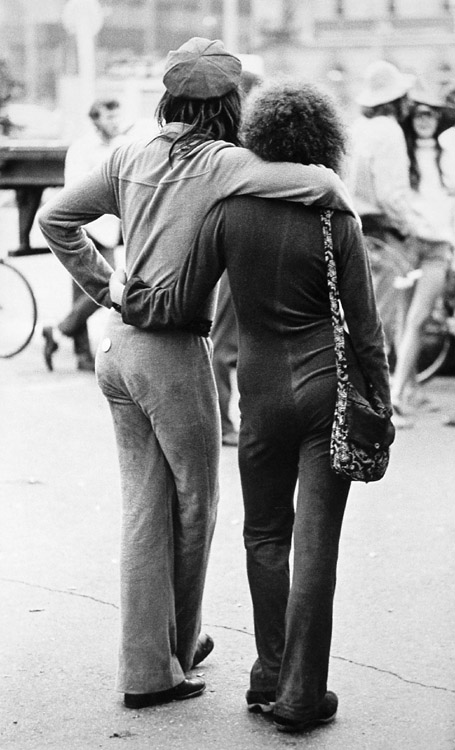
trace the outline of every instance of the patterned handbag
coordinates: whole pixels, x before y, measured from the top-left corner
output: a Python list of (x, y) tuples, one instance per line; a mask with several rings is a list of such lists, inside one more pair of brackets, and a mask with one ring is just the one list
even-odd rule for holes
[(369, 387), (368, 399), (362, 396), (349, 380), (345, 350), (344, 333), (340, 311), (336, 264), (334, 259), (331, 226), (331, 210), (323, 210), (321, 215), (330, 302), (335, 345), (337, 380), (337, 394), (330, 448), (331, 467), (335, 472), (352, 480), (365, 482), (376, 481), (383, 477), (389, 462), (390, 448), (395, 436), (395, 430), (386, 407), (372, 386)]

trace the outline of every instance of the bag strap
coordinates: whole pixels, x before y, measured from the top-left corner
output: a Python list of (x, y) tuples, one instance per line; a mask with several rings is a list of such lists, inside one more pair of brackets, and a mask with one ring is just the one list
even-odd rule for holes
[(339, 381), (348, 382), (348, 375), (347, 362), (345, 352), (345, 346), (344, 331), (341, 317), (337, 273), (336, 264), (334, 259), (331, 223), (332, 210), (325, 209), (320, 212), (322, 228), (324, 247), (324, 252), (327, 269), (327, 276), (331, 313), (331, 317), (334, 335), (337, 374)]

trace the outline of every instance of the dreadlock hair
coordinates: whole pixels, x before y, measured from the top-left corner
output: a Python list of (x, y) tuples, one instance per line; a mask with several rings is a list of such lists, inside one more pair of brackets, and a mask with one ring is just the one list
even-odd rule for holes
[(241, 95), (239, 89), (234, 89), (223, 96), (204, 100), (175, 97), (166, 91), (158, 104), (155, 115), (159, 125), (163, 127), (164, 123), (179, 122), (187, 124), (189, 128), (173, 140), (169, 153), (169, 160), (171, 164), (174, 154), (187, 154), (194, 148), (202, 142), (210, 140), (223, 140), (237, 146), (240, 145), (239, 134), (241, 115)]

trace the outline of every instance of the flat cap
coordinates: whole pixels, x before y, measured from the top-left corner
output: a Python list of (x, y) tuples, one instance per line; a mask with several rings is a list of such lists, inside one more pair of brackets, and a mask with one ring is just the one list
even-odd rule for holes
[(163, 83), (170, 94), (176, 97), (204, 100), (223, 96), (239, 86), (242, 69), (240, 60), (226, 50), (221, 40), (210, 40), (198, 37), (193, 37), (175, 51), (170, 51), (166, 59)]

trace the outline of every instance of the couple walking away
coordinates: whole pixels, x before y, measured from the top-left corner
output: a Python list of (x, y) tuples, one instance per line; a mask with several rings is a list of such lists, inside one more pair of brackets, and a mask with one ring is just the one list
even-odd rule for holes
[[(320, 206), (333, 209), (332, 227), (341, 298), (350, 332), (345, 341), (352, 377), (360, 391), (370, 380), (390, 409), (389, 384), (382, 329), (374, 301), (370, 272), (361, 232), (347, 192), (337, 173), (344, 153), (345, 131), (331, 99), (309, 84), (282, 86), (261, 92), (245, 116), (244, 131), (241, 135), (240, 61), (219, 42), (195, 37), (168, 55), (164, 77), (165, 92), (156, 110), (161, 133), (152, 140), (120, 146), (98, 169), (48, 202), (40, 212), (40, 225), (54, 253), (94, 301), (112, 308), (96, 359), (97, 380), (110, 405), (118, 449), (123, 503), (120, 652), (117, 686), (127, 707), (138, 708), (201, 695), (205, 681), (189, 673), (212, 649), (213, 641), (200, 633), (202, 597), (217, 507), (221, 428), (208, 336), (217, 296), (211, 289), (226, 265), (239, 324), (238, 373), (242, 415), (239, 455), (245, 510), (244, 535), (254, 614), (257, 653), (246, 697), (248, 709), (271, 712), (278, 731), (294, 731), (335, 718), (339, 699), (327, 687), (338, 543), (350, 483), (330, 468), (329, 446), (336, 392), (335, 357), (320, 216)], [(106, 212), (121, 218), (126, 255), (126, 288), (112, 276), (112, 270), (80, 227)], [(293, 539), (295, 554), (291, 585), (288, 557)], [(166, 292), (154, 305), (154, 291)], [(297, 504), (293, 505), (294, 489), (298, 483)]]

